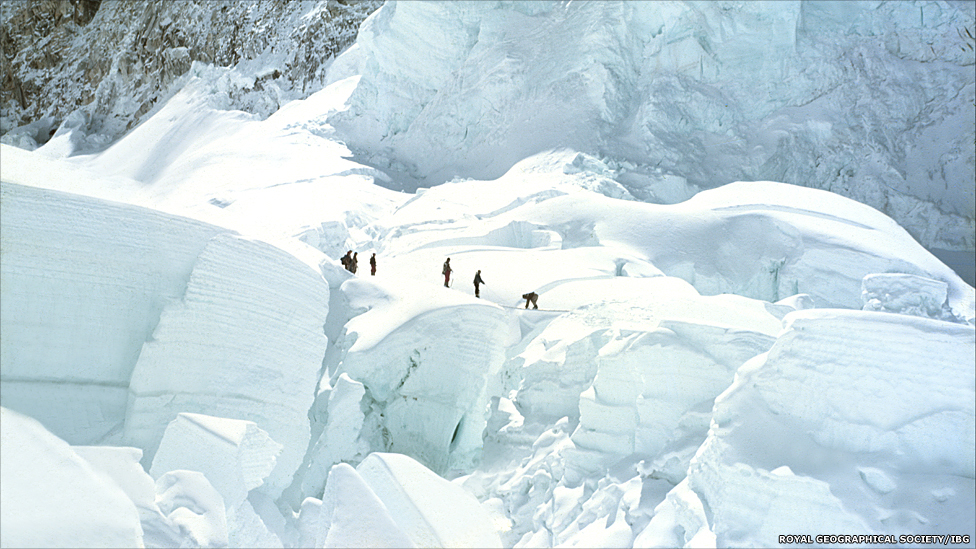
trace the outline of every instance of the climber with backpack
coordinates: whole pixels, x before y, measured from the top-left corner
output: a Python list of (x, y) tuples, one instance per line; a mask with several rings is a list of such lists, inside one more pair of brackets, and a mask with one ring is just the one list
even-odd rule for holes
[(450, 264), (450, 258), (447, 258), (443, 266), (442, 273), (445, 277), (444, 282), (444, 287), (449, 287), (450, 276), (452, 271)]

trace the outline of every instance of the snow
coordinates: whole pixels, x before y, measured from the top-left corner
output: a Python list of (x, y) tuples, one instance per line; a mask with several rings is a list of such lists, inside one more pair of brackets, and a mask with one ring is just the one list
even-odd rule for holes
[(3, 547), (141, 547), (143, 534), (135, 505), (119, 486), (100, 475), (64, 441), (55, 436), (35, 420), (3, 407), (0, 411), (2, 415), (2, 439), (0, 443), (0, 474), (3, 478), (3, 489), (0, 493), (0, 510), (3, 526), (1, 537)]
[[(917, 524), (923, 532), (934, 534), (957, 517), (972, 515), (974, 502), (968, 497), (948, 503), (950, 497), (973, 490), (973, 401), (969, 386), (976, 382), (971, 364), (974, 336), (971, 327), (906, 315), (842, 310), (810, 310), (789, 314), (785, 320), (786, 329), (768, 353), (756, 357), (740, 368), (735, 382), (716, 401), (711, 430), (688, 470), (688, 488), (712, 511), (709, 523), (719, 545), (773, 545), (783, 531), (848, 531), (896, 535)], [(849, 345), (859, 338), (858, 353), (849, 353)], [(773, 445), (763, 442), (771, 439), (790, 443)]]
[(398, 454), (372, 453), (357, 466), (356, 471), (363, 479), (391, 513), (398, 525), (416, 546), (483, 547), (500, 547), (501, 544), (486, 512), (475, 498), (461, 488), (438, 476), (414, 460)]
[(662, 201), (664, 188), (678, 181), (695, 188), (710, 188), (739, 180), (772, 180), (830, 190), (884, 210), (928, 246), (973, 250), (973, 80), (973, 39), (961, 29), (971, 29), (976, 15), (969, 4), (876, 2), (846, 4), (802, 1), (771, 4), (712, 2), (572, 2), (438, 3), (388, 2), (363, 22), (356, 45), (336, 61), (327, 81), (358, 74), (362, 81), (350, 98), (350, 108), (329, 117), (349, 146), (371, 164), (407, 174), (405, 188), (432, 186), (459, 177), (494, 180), (523, 158), (542, 151), (566, 147), (604, 159), (610, 176), (641, 200)]
[(220, 494), (210, 483), (204, 474), (198, 471), (176, 470), (165, 474), (156, 480), (157, 504), (167, 520), (180, 529), (180, 542), (201, 547), (223, 547), (228, 545), (227, 519), (223, 500)]
[(316, 543), (303, 544), (303, 546), (332, 547), (416, 547), (414, 543), (395, 521), (387, 507), (377, 496), (356, 470), (347, 464), (341, 462), (330, 470), (328, 478), (328, 488), (323, 501), (316, 505), (308, 500), (303, 504), (301, 520), (315, 508), (321, 509), (318, 513), (327, 515), (320, 519), (327, 531), (318, 533), (323, 539)]
[[(390, 449), (415, 456), (436, 471), (442, 472), (451, 467), (467, 467), (477, 460), (492, 383), (504, 362), (506, 345), (518, 336), (513, 317), (496, 305), (478, 303), (476, 299), (446, 290), (433, 300), (424, 294), (410, 293), (407, 285), (399, 287), (400, 299), (392, 303), (377, 300), (372, 308), (347, 323), (346, 332), (337, 343), (345, 352), (338, 366), (343, 373), (369, 387), (369, 399), (362, 401), (372, 408), (366, 421), (380, 421)], [(343, 293), (351, 293), (360, 285), (349, 281), (342, 285)], [(387, 334), (388, 324), (393, 322), (398, 328)]]
[(246, 498), (247, 492), (259, 486), (272, 470), (281, 447), (252, 422), (187, 413), (181, 413), (167, 427), (149, 472), (157, 478), (166, 472), (181, 469), (191, 469), (203, 472), (228, 504), (238, 504)]
[[(98, 155), (78, 155), (66, 133), (31, 153), (2, 144), (2, 274), (3, 546), (377, 546), (577, 547), (774, 546), (780, 534), (975, 534), (976, 291), (915, 240), (921, 230), (958, 230), (904, 188), (886, 197), (911, 209), (917, 223), (908, 228), (880, 210), (829, 191), (770, 181), (721, 179), (719, 165), (739, 166), (737, 173), (786, 173), (817, 158), (832, 170), (838, 158), (797, 148), (795, 164), (774, 171), (781, 145), (815, 138), (824, 151), (857, 133), (831, 101), (858, 94), (866, 82), (827, 85), (838, 77), (816, 62), (814, 24), (853, 42), (870, 62), (931, 63), (952, 83), (966, 55), (950, 53), (945, 31), (958, 6), (926, 3), (919, 8), (932, 27), (919, 28), (898, 6), (801, 2), (764, 5), (640, 3), (388, 3), (365, 22), (358, 43), (330, 66), (329, 86), (262, 119), (220, 103), (247, 70), (195, 63), (178, 90), (139, 125)], [(702, 150), (700, 167), (676, 156), (683, 123), (695, 137), (680, 150)], [(910, 40), (921, 35), (948, 58), (938, 62)], [(870, 33), (890, 32), (884, 55), (865, 44)], [(760, 151), (726, 150), (720, 139), (745, 139)], [(360, 255), (356, 275), (338, 265), (347, 249)], [(956, 122), (927, 111), (936, 134)], [(446, 289), (440, 266), (450, 257), (454, 272)], [(539, 293), (539, 310), (525, 308), (525, 292)], [(479, 269), (485, 282), (477, 299), (471, 280)], [(626, 140), (629, 160), (607, 152)], [(873, 192), (855, 176), (850, 193)], [(840, 156), (869, 157), (855, 144)], [(894, 32), (877, 26), (877, 17), (890, 17)], [(379, 258), (375, 277), (367, 269), (372, 252)], [(856, 113), (870, 126), (875, 107)], [(947, 174), (962, 165), (946, 156)]]
[(183, 538), (179, 525), (164, 516), (157, 501), (156, 482), (143, 468), (140, 462), (143, 453), (141, 449), (130, 447), (100, 446), (73, 446), (72, 450), (85, 460), (96, 471), (105, 475), (122, 489), (133, 503), (138, 511), (143, 534), (143, 541), (146, 547), (169, 547), (179, 544)]
[(322, 330), (328, 311), (329, 288), (321, 276), (296, 258), (265, 243), (220, 234), (211, 240), (198, 258), (182, 298), (163, 310), (151, 338), (144, 344), (131, 376), (124, 434), (127, 443), (147, 448), (147, 460), (151, 458), (167, 424), (183, 411), (254, 421), (284, 447), (266, 490), (274, 498), (289, 484), (310, 437), (307, 419), (327, 342)]
[[(59, 436), (74, 444), (92, 444), (119, 430), (124, 419), (128, 388), (135, 362), (167, 303), (181, 297), (194, 263), (209, 238), (227, 229), (132, 206), (5, 182), (2, 189), (3, 246), (2, 277), (3, 289), (2, 322), (3, 402), (40, 420)], [(17, 162), (4, 151), (4, 173)], [(54, 383), (63, 379), (70, 384)]]

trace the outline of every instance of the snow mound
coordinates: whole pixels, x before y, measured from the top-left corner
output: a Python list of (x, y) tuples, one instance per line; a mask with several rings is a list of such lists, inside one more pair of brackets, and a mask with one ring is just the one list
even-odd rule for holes
[(240, 504), (246, 497), (248, 491), (261, 485), (274, 467), (276, 459), (282, 448), (252, 422), (207, 416), (200, 414), (180, 413), (167, 427), (153, 460), (150, 474), (157, 478), (166, 472), (179, 469), (185, 469), (203, 472), (229, 505)]
[(157, 503), (161, 511), (171, 523), (178, 527), (183, 538), (182, 543), (203, 547), (226, 547), (228, 543), (228, 528), (224, 502), (219, 492), (212, 486), (203, 473), (197, 471), (175, 470), (166, 473), (156, 480)]
[(73, 450), (90, 464), (98, 472), (105, 475), (120, 486), (136, 507), (138, 511), (143, 532), (143, 541), (146, 547), (169, 547), (180, 546), (186, 538), (179, 525), (174, 523), (167, 517), (163, 515), (156, 500), (157, 495), (155, 481), (143, 468), (140, 462), (143, 453), (139, 448), (104, 446), (72, 446)]
[(976, 293), (960, 277), (917, 243), (908, 233), (885, 215), (869, 207), (831, 193), (772, 182), (739, 182), (702, 192), (684, 203), (664, 206), (614, 200), (580, 191), (526, 204), (498, 216), (496, 224), (520, 220), (560, 235), (563, 248), (578, 247), (616, 253), (618, 271), (610, 273), (624, 274), (644, 261), (668, 275), (688, 280), (702, 295), (732, 293), (773, 302), (801, 293), (809, 295), (819, 307), (861, 308), (861, 279), (872, 273), (905, 273), (947, 282), (949, 302), (956, 316), (972, 319)]
[(274, 467), (277, 456), (283, 448), (252, 422), (207, 416), (199, 414), (181, 413), (167, 427), (153, 460), (150, 474), (159, 479), (164, 473), (176, 470), (200, 471), (219, 493), (225, 506), (229, 543), (235, 546), (281, 546), (282, 542), (263, 525), (247, 498), (249, 491), (261, 485)]
[(0, 475), (3, 479), (3, 489), (0, 493), (0, 520), (3, 526), (0, 542), (5, 547), (143, 547), (139, 512), (124, 491), (110, 479), (97, 472), (64, 441), (55, 436), (37, 421), (6, 408), (0, 408), (0, 438)]
[(687, 511), (694, 507), (679, 502), (699, 498), (708, 511), (707, 524), (697, 525), (712, 532), (718, 545), (775, 545), (781, 533), (855, 532), (880, 535), (935, 534), (949, 530), (974, 531), (973, 473), (976, 462), (976, 404), (972, 352), (976, 339), (973, 327), (904, 315), (838, 310), (809, 310), (786, 315), (786, 329), (769, 352), (740, 367), (733, 385), (716, 400), (710, 433), (689, 468), (685, 495), (667, 500), (649, 527), (684, 532), (683, 544), (698, 530)]

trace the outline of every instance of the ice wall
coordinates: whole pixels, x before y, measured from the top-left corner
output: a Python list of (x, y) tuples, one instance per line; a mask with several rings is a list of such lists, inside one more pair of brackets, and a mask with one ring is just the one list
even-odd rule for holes
[(71, 443), (89, 444), (118, 436), (146, 450), (147, 464), (168, 422), (183, 410), (253, 420), (288, 445), (267, 490), (280, 492), (300, 462), (309, 437), (308, 416), (325, 351), (324, 328), (330, 291), (322, 276), (296, 258), (267, 244), (235, 237), (226, 229), (142, 208), (8, 183), (3, 184), (2, 398), (5, 405), (34, 416)]
[(804, 1), (764, 3), (682, 2), (573, 2), (439, 3), (389, 2), (364, 22), (357, 43), (333, 64), (330, 81), (358, 73), (363, 76), (347, 110), (330, 118), (348, 144), (370, 164), (410, 174), (420, 187), (438, 184), (456, 177), (496, 178), (521, 159), (543, 150), (565, 147), (600, 156), (635, 197), (660, 202), (657, 188), (675, 178), (705, 189), (738, 180), (773, 180), (830, 190), (884, 210), (928, 247), (971, 250), (974, 246), (974, 94), (976, 90), (973, 74), (976, 16), (971, 4), (936, 2), (872, 2), (848, 3)]
[(197, 260), (182, 298), (165, 308), (151, 337), (146, 341), (133, 370), (123, 439), (146, 450), (146, 459), (150, 461), (168, 423), (182, 411), (252, 421), (285, 447), (265, 488), (271, 497), (277, 497), (301, 462), (310, 436), (308, 417), (327, 344), (324, 328), (328, 312), (329, 288), (322, 276), (294, 257), (270, 245), (225, 234), (211, 239)]
[[(340, 350), (334, 374), (338, 379), (331, 398), (318, 406), (325, 423), (322, 437), (328, 437), (328, 447), (319, 444), (309, 458), (317, 484), (325, 480), (322, 472), (343, 457), (341, 452), (360, 452), (364, 441), (370, 450), (402, 453), (412, 457), (438, 473), (471, 466), (479, 457), (490, 397), (498, 390), (496, 377), (505, 358), (506, 349), (518, 332), (512, 317), (501, 307), (417, 281), (388, 279), (384, 284), (371, 281), (349, 280), (341, 288), (351, 310), (361, 313), (347, 324), (337, 344)], [(338, 402), (352, 397), (362, 402), (345, 405)], [(315, 494), (315, 486), (308, 485), (305, 492)], [(355, 422), (345, 428), (336, 421)]]
[[(811, 310), (792, 313), (785, 318), (787, 329), (769, 351), (740, 368), (734, 384), (716, 400), (711, 430), (688, 470), (688, 483), (659, 507), (649, 529), (672, 528), (679, 546), (705, 530), (714, 534), (717, 545), (776, 545), (780, 532), (859, 532), (867, 534), (936, 534), (944, 530), (973, 532), (974, 446), (974, 374), (972, 366), (973, 327), (899, 314), (833, 310)], [(696, 520), (689, 510), (697, 497), (708, 511), (706, 524)]]
[(0, 305), (2, 399), (5, 405), (37, 419), (53, 432), (73, 444), (91, 444), (120, 429), (124, 417), (130, 376), (145, 341), (149, 339), (165, 305), (181, 298), (195, 262), (211, 237), (227, 231), (215, 226), (138, 207), (5, 182), (0, 186), (3, 257), (0, 266), (3, 298)]
[(3, 187), (2, 333), (2, 396), (4, 405), (32, 415), (70, 443), (89, 444), (118, 436), (146, 450), (147, 465), (168, 422), (184, 411), (253, 420), (288, 447), (269, 483), (269, 493), (280, 492), (300, 462), (309, 437), (308, 416), (327, 343), (324, 331), (330, 291), (322, 276), (300, 260), (268, 244), (239, 238), (226, 229), (147, 209), (4, 182)]

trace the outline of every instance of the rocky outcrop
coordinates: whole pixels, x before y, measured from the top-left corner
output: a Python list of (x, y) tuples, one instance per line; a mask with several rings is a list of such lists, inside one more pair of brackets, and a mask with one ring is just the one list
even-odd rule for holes
[[(282, 98), (302, 98), (321, 88), (327, 63), (355, 40), (360, 22), (380, 5), (380, 1), (349, 2), (342, 0), (294, 2), (267, 0), (148, 2), (141, 0), (44, 0), (29, 2), (5, 3), (0, 21), (0, 38), (3, 79), (0, 85), (0, 104), (3, 110), (0, 134), (42, 119), (49, 120), (43, 129), (33, 128), (30, 138), (43, 143), (63, 119), (81, 108), (85, 134), (101, 136), (90, 144), (108, 143), (137, 124), (155, 105), (172, 94), (172, 84), (189, 70), (194, 60), (226, 68), (248, 65), (247, 78), (238, 81), (243, 93), (230, 93), (230, 106), (265, 116), (275, 111)], [(274, 80), (273, 101), (242, 101), (247, 93), (264, 92)]]

